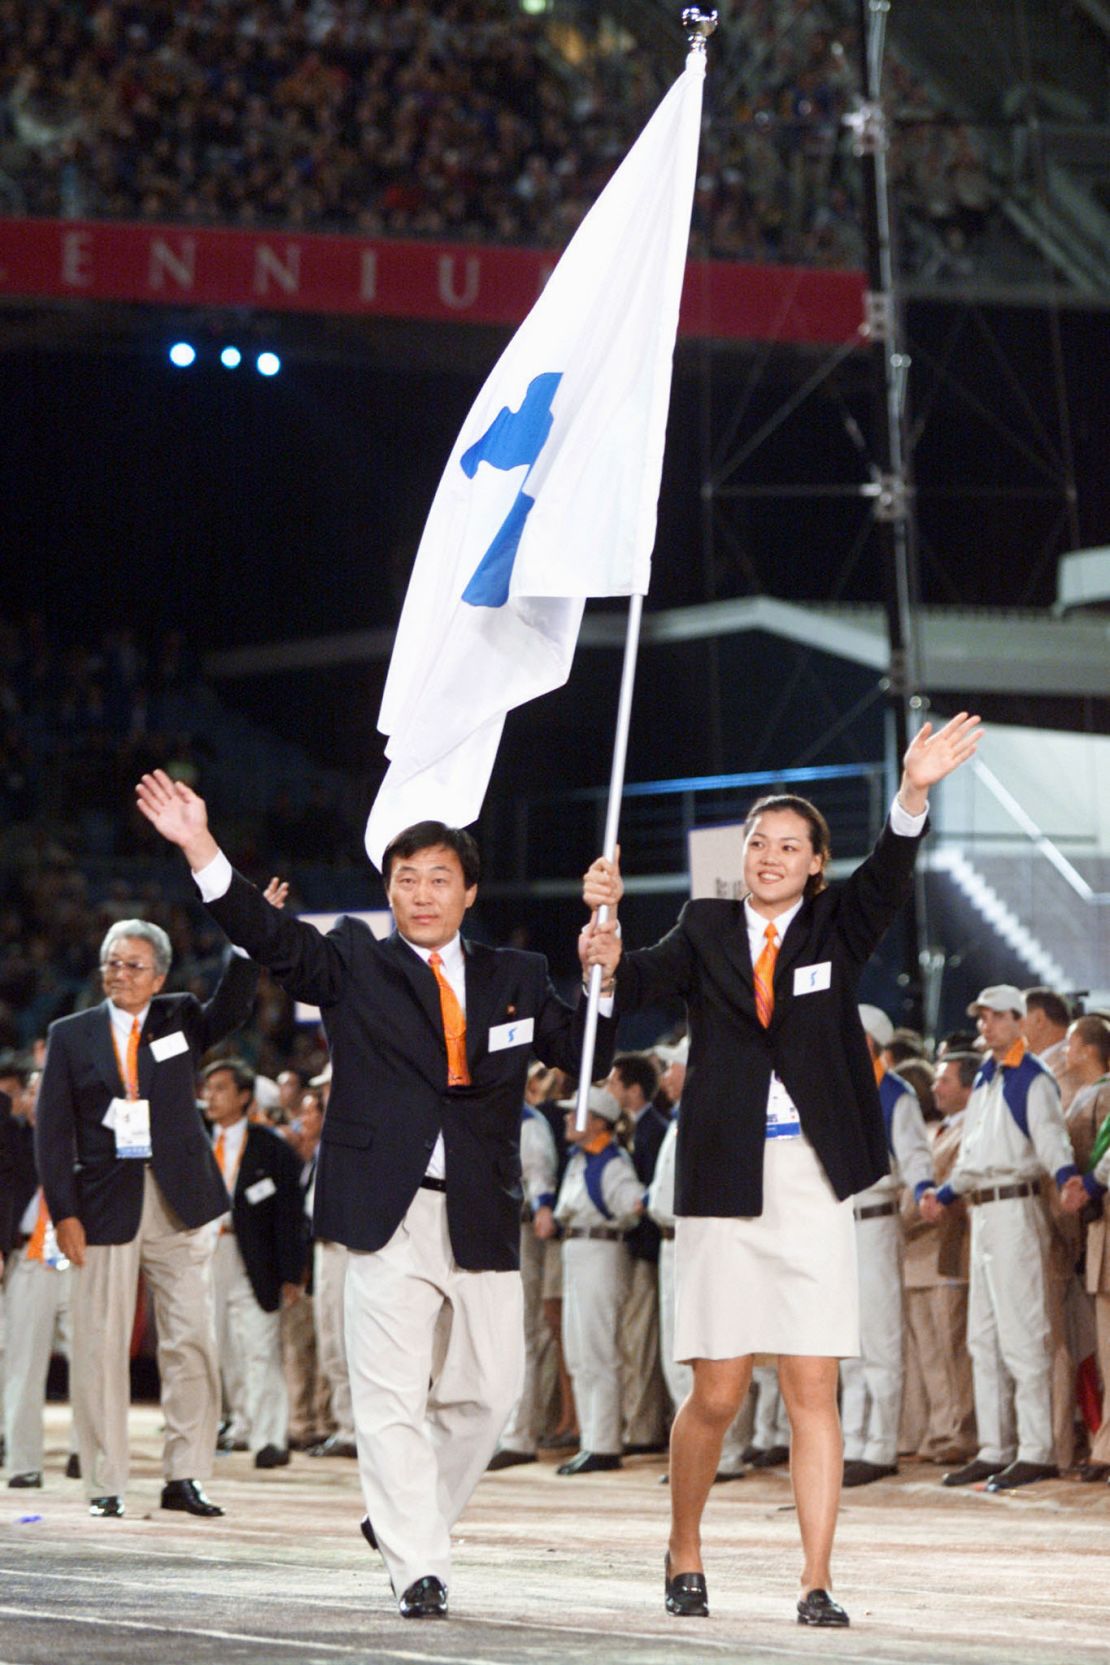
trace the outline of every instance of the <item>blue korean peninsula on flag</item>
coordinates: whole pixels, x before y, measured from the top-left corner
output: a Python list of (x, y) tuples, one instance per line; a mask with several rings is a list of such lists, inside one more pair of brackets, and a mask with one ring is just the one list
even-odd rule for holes
[(540, 297), (495, 366), (463, 425), (436, 493), (418, 551), (395, 641), (379, 719), (389, 766), (368, 821), (365, 847), (377, 866), (388, 840), (407, 826), (428, 817), (463, 827), (479, 816), (508, 710), (561, 686), (568, 678), (586, 598), (648, 592), (672, 369), (695, 179), (705, 67), (705, 52), (692, 50), (679, 77), (569, 243)]

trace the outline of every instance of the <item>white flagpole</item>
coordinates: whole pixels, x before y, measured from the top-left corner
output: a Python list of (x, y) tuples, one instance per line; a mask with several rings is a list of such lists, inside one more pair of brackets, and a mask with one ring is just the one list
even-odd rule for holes
[[(615, 857), (620, 808), (622, 796), (643, 599), (642, 594), (634, 593), (630, 598), (621, 682), (618, 704), (603, 849), (604, 856), (611, 861)], [(591, 968), (576, 1111), (576, 1129), (580, 1132), (585, 1130), (588, 1111), (588, 1096), (592, 1078), (603, 967), (596, 965)], [(692, 50), (705, 54), (707, 38), (717, 29), (717, 12), (690, 6), (682, 12), (682, 20)], [(610, 909), (603, 905), (598, 911), (598, 923), (607, 921)]]
[[(630, 597), (621, 681), (618, 703), (607, 811), (603, 842), (603, 855), (611, 861), (615, 857), (637, 657), (643, 597), (637, 593)], [(576, 1128), (580, 1132), (585, 1130), (596, 1043), (598, 1013), (603, 967), (596, 965), (591, 968), (576, 1111)], [(608, 920), (610, 908), (603, 906), (598, 909), (598, 923)]]

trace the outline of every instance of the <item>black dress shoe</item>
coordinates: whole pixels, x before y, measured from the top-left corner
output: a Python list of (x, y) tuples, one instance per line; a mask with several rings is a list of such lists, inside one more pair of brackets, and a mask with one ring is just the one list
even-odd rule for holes
[(1040, 1481), (1060, 1478), (1057, 1465), (1016, 1461), (991, 1477), (986, 1488), (988, 1492), (995, 1493), (1017, 1488)]
[(107, 1495), (91, 1499), (89, 1507), (89, 1514), (94, 1517), (121, 1518), (124, 1514), (124, 1503), (122, 1497), (115, 1495)]
[(749, 1443), (743, 1450), (741, 1454), (741, 1460), (746, 1464), (754, 1464), (756, 1458), (762, 1455), (764, 1449), (753, 1443)]
[(507, 1449), (502, 1449), (495, 1452), (487, 1466), (487, 1472), (494, 1472), (517, 1466), (536, 1463), (538, 1459), (535, 1453), (528, 1453)]
[(946, 1474), (940, 1483), (946, 1487), (956, 1487), (981, 1483), (990, 1479), (999, 1470), (997, 1465), (976, 1458), (962, 1467)]
[(690, 1616), (707, 1617), (709, 1612), (706, 1579), (702, 1572), (681, 1573), (671, 1576), (669, 1551), (665, 1554), (665, 1604), (667, 1612), (675, 1616), (685, 1617)]
[(221, 1455), (248, 1450), (248, 1443), (242, 1439), (235, 1439), (229, 1431), (223, 1431), (217, 1436), (216, 1451)]
[(897, 1464), (877, 1464), (858, 1459), (845, 1461), (842, 1482), (845, 1488), (861, 1486), (898, 1473)]
[(266, 1444), (255, 1454), (254, 1465), (256, 1469), (271, 1469), (286, 1466), (290, 1463), (290, 1454), (288, 1449), (280, 1448), (272, 1444)]
[(557, 1473), (562, 1476), (618, 1470), (623, 1466), (620, 1456), (613, 1454), (592, 1453), (583, 1449), (572, 1460), (558, 1467)]
[(836, 1603), (824, 1589), (817, 1588), (811, 1591), (797, 1602), (797, 1622), (802, 1625), (825, 1627), (848, 1627), (850, 1623), (849, 1617), (843, 1607)]
[(162, 1509), (183, 1511), (199, 1517), (215, 1517), (224, 1515), (223, 1508), (211, 1502), (200, 1485), (193, 1478), (168, 1481), (162, 1489), (161, 1504)]
[(667, 1451), (667, 1444), (663, 1442), (654, 1442), (650, 1443), (633, 1443), (622, 1445), (622, 1455), (627, 1456), (655, 1454), (659, 1454)]
[(12, 1475), (7, 1482), (9, 1489), (42, 1489), (42, 1475), (40, 1471), (27, 1471)]
[(408, 1587), (400, 1598), (399, 1607), (400, 1616), (409, 1619), (447, 1618), (447, 1594), (445, 1586), (436, 1576), (424, 1576)]
[(789, 1447), (784, 1445), (777, 1445), (759, 1452), (750, 1460), (753, 1467), (761, 1469), (768, 1469), (788, 1463), (790, 1455)]
[(372, 1549), (378, 1550), (379, 1546), (369, 1516), (364, 1516), (360, 1522), (360, 1529), (363, 1536)]
[(81, 1479), (81, 1468), (79, 1455), (75, 1453), (71, 1453), (68, 1457), (64, 1473), (66, 1478), (73, 1479)]
[(1095, 1483), (1110, 1480), (1110, 1464), (1089, 1461), (1080, 1465), (1077, 1471), (1078, 1479), (1084, 1483)]
[(713, 1484), (716, 1485), (742, 1480), (746, 1477), (746, 1470), (741, 1469), (734, 1471), (718, 1471), (714, 1477)]

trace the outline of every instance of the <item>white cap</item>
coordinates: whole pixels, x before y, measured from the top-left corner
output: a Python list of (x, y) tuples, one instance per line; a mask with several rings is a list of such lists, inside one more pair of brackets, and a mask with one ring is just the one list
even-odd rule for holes
[(280, 1090), (276, 1081), (267, 1076), (259, 1074), (255, 1078), (254, 1098), (260, 1109), (269, 1110), (277, 1107), (280, 1103)]
[(660, 1061), (665, 1068), (676, 1063), (685, 1065), (688, 1061), (689, 1049), (689, 1037), (685, 1036), (673, 1044), (656, 1044), (649, 1049)]
[(981, 1008), (1001, 1013), (1012, 1012), (1024, 1017), (1026, 1010), (1025, 995), (1015, 985), (991, 985), (983, 990), (967, 1008), (967, 1015), (976, 1016)]
[(332, 1063), (330, 1058), (321, 1072), (315, 1076), (311, 1078), (308, 1084), (311, 1088), (318, 1088), (330, 1083), (332, 1079)]
[(859, 1005), (857, 1009), (861, 1023), (865, 1031), (881, 1049), (889, 1045), (894, 1036), (894, 1026), (889, 1017), (878, 1007), (865, 1003)]
[[(592, 1085), (589, 1090), (587, 1105), (589, 1112), (599, 1117), (612, 1125), (616, 1123), (621, 1113), (621, 1108), (615, 1097), (604, 1088)], [(568, 1110), (577, 1109), (577, 1098), (558, 1101), (559, 1107)]]

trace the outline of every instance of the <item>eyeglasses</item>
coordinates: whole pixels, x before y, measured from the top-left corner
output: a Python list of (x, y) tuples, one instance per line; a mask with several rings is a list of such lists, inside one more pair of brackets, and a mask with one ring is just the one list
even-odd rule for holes
[(153, 964), (134, 960), (125, 960), (117, 958), (110, 958), (101, 962), (101, 969), (116, 974), (125, 973), (132, 976), (149, 975), (155, 974), (155, 968)]

